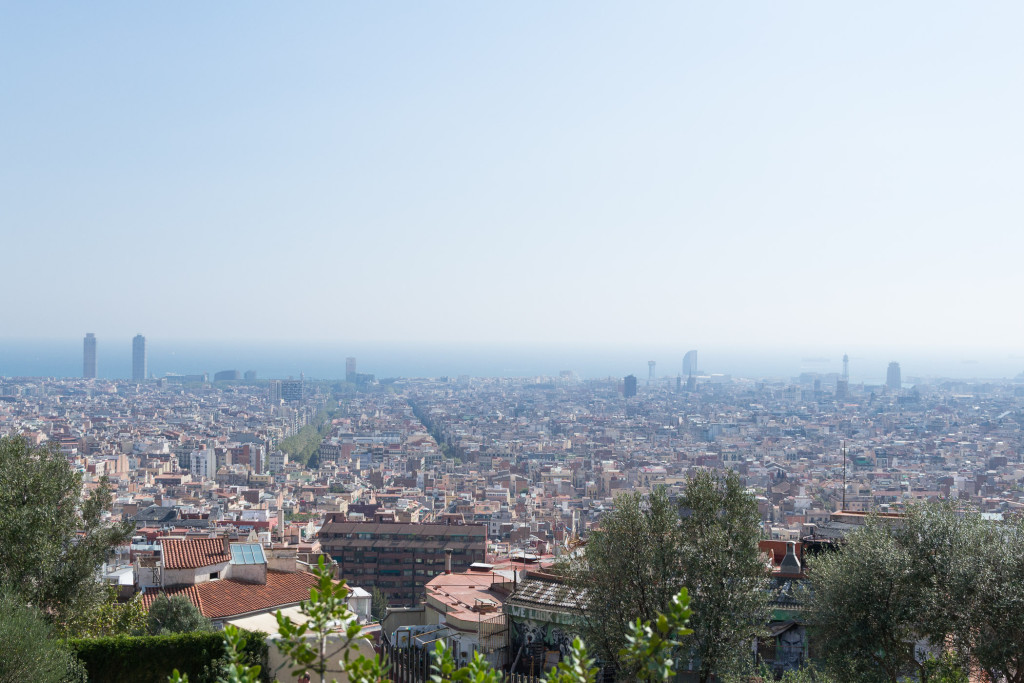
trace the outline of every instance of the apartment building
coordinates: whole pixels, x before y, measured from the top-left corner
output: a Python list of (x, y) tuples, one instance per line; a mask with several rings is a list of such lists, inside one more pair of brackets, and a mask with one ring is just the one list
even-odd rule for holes
[(342, 578), (351, 583), (368, 589), (375, 587), (381, 589), (391, 606), (414, 606), (423, 600), (425, 583), (445, 571), (446, 549), (451, 551), (451, 571), (466, 572), (472, 564), (485, 561), (487, 526), (471, 524), (439, 524), (405, 523), (381, 520), (371, 521), (348, 521), (343, 513), (330, 513), (319, 534), (322, 549), (338, 563)]

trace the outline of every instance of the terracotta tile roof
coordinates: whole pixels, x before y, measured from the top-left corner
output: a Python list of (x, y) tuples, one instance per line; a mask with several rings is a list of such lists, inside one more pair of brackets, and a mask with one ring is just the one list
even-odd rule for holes
[(231, 579), (225, 579), (201, 583), (194, 586), (171, 588), (166, 591), (149, 591), (141, 596), (143, 606), (148, 610), (160, 592), (165, 592), (168, 596), (183, 595), (198, 608), (203, 615), (211, 619), (221, 619), (243, 614), (272, 609), (310, 599), (310, 589), (316, 585), (318, 579), (313, 575), (305, 572), (291, 573), (267, 571), (267, 584), (250, 584)]
[(201, 601), (196, 586), (179, 586), (165, 591), (157, 589), (148, 590), (139, 596), (143, 608), (148, 611), (157, 597), (162, 594), (166, 594), (167, 596), (184, 595), (192, 604), (197, 606), (202, 612)]
[(230, 556), (225, 547), (224, 541), (220, 538), (176, 539), (165, 539), (159, 539), (162, 546), (162, 556), (165, 569), (181, 569), (205, 567), (230, 561)]

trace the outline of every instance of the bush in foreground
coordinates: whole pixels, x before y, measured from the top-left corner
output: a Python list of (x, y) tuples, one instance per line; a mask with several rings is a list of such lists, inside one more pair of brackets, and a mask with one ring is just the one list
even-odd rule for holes
[[(175, 669), (186, 672), (196, 683), (205, 683), (217, 680), (227, 662), (227, 651), (222, 633), (200, 632), (157, 636), (122, 636), (68, 640), (68, 644), (84, 665), (91, 683), (165, 683)], [(240, 663), (250, 667), (265, 665), (267, 656), (266, 633), (244, 631), (240, 636), (238, 652), (234, 655)]]

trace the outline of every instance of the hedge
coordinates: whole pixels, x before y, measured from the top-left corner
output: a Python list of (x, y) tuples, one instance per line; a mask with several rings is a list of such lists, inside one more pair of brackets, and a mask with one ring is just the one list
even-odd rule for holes
[[(84, 664), (90, 683), (166, 683), (174, 668), (187, 675), (192, 683), (213, 683), (221, 671), (225, 651), (223, 634), (218, 632), (199, 632), (157, 636), (118, 636), (95, 638), (68, 639), (67, 644)], [(262, 667), (261, 680), (268, 683), (266, 633), (243, 631), (245, 638), (243, 649), (245, 664), (258, 664)]]

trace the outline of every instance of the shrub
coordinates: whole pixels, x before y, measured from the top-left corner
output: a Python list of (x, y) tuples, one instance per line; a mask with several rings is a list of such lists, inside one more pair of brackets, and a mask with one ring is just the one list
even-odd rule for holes
[(81, 664), (61, 641), (54, 639), (52, 628), (35, 608), (26, 606), (23, 601), (13, 595), (0, 596), (0, 642), (2, 646), (0, 657), (0, 681), (32, 681), (36, 683), (60, 683), (85, 680)]
[[(190, 678), (198, 683), (212, 682), (217, 679), (226, 661), (223, 635), (214, 631), (156, 636), (122, 636), (88, 639), (70, 639), (67, 643), (83, 662), (92, 683), (165, 683), (175, 669), (189, 674)], [(242, 659), (248, 665), (259, 665), (266, 671), (267, 651), (266, 634), (258, 632), (244, 632)], [(264, 677), (260, 680), (270, 681)]]
[(179, 595), (169, 597), (165, 594), (161, 594), (155, 599), (148, 612), (146, 626), (150, 635), (169, 635), (175, 633), (184, 633), (210, 631), (214, 630), (211, 623), (186, 597)]

